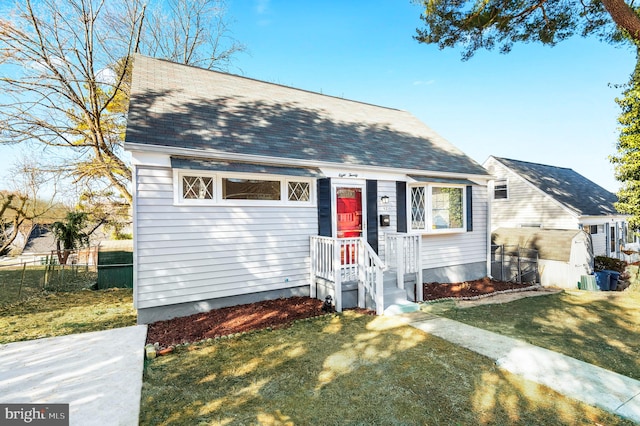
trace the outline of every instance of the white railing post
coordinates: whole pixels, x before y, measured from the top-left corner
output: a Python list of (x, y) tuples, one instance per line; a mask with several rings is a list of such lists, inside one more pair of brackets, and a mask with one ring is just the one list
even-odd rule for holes
[(368, 254), (364, 244), (366, 244), (361, 237), (358, 242), (358, 308), (365, 308), (365, 299), (366, 301), (365, 292), (366, 286), (365, 284), (368, 278), (369, 267), (368, 266)]
[(405, 248), (406, 246), (404, 238), (396, 238), (396, 271), (397, 287), (403, 289), (404, 289), (404, 282), (405, 260)]
[[(337, 312), (342, 312), (342, 273), (341, 244), (340, 240), (334, 238), (333, 243), (333, 261), (335, 302), (335, 307)], [(346, 252), (345, 254), (345, 260), (346, 258)]]
[(317, 278), (316, 274), (317, 272), (317, 248), (318, 240), (312, 236), (310, 240), (310, 297), (315, 299), (317, 297), (316, 290), (316, 282)]
[(393, 266), (393, 260), (394, 252), (392, 248), (392, 245), (394, 240), (393, 236), (389, 233), (385, 234), (385, 259), (388, 266)]
[(416, 236), (417, 240), (416, 258), (417, 276), (416, 278), (417, 282), (417, 287), (416, 296), (419, 302), (424, 300), (423, 291), (423, 274), (421, 261), (422, 245), (422, 239), (420, 235)]
[(382, 315), (384, 311), (384, 295), (383, 272), (383, 268), (372, 268), (375, 273), (375, 294), (374, 296), (376, 308), (376, 315)]

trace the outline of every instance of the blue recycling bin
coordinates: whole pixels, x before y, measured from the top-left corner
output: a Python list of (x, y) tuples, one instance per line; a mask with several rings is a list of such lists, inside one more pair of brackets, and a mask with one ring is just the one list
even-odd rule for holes
[(596, 283), (598, 287), (601, 291), (609, 291), (610, 287), (610, 274), (608, 270), (604, 270), (602, 271), (596, 271), (595, 274), (596, 279)]
[(617, 285), (620, 275), (620, 273), (616, 271), (611, 270), (607, 270), (605, 271), (609, 273), (609, 290), (612, 291), (616, 291), (617, 289)]

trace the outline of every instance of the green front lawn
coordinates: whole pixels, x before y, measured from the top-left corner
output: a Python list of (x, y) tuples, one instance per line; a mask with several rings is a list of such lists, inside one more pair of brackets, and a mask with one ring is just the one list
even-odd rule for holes
[[(150, 425), (238, 424), (330, 425), (355, 424), (492, 424), (505, 425), (518, 424), (555, 425), (632, 424), (616, 416), (565, 397), (551, 390), (496, 368), (491, 360), (388, 318), (349, 313), (296, 323), (291, 328), (252, 333), (241, 337), (182, 348), (172, 355), (146, 362), (142, 395), (140, 423)], [(51, 294), (0, 310), (0, 344), (10, 342), (132, 325), (136, 322), (130, 288)], [(553, 330), (559, 322), (581, 331), (577, 336), (609, 342), (616, 354), (627, 353), (632, 332), (619, 332), (631, 323), (638, 324), (636, 299), (599, 300), (597, 295), (578, 296), (566, 294), (525, 299), (531, 305), (547, 301), (531, 322), (524, 307), (520, 313), (512, 303), (502, 307), (502, 313), (494, 312), (493, 316), (517, 316), (520, 320), (512, 329)], [(481, 307), (463, 311), (450, 309), (447, 315), (468, 316)], [(575, 351), (581, 347), (579, 337), (571, 337)], [(617, 335), (602, 324), (617, 324)], [(635, 363), (635, 359), (619, 357), (621, 363)], [(581, 321), (570, 318), (586, 313)], [(497, 309), (501, 306), (486, 306), (481, 309)]]
[(49, 337), (136, 325), (136, 313), (133, 307), (132, 289), (112, 289), (98, 291), (86, 290), (71, 292), (59, 292), (17, 303), (13, 305), (0, 308), (0, 344)]
[(444, 305), (439, 309), (438, 314), (458, 321), (525, 341), (584, 361), (635, 379), (640, 380), (640, 359), (637, 352), (640, 347), (640, 293), (624, 292), (606, 292), (567, 291), (560, 293), (543, 296), (525, 298), (505, 304), (484, 305), (465, 309), (455, 308), (454, 302)]
[(551, 390), (496, 368), (491, 360), (405, 325), (392, 318), (366, 316), (348, 312), (340, 315), (299, 322), (286, 329), (258, 332), (235, 338), (182, 348), (174, 354), (148, 361), (145, 368), (140, 419), (142, 425), (246, 425), (253, 424), (276, 425), (399, 425), (475, 425), (479, 424), (504, 425), (520, 424), (551, 425), (631, 424), (613, 415), (562, 396)]

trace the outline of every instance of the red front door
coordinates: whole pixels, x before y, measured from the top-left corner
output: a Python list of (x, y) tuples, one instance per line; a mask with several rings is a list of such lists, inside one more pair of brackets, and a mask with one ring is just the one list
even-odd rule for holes
[(361, 237), (363, 229), (362, 224), (362, 189), (351, 187), (340, 187), (336, 189), (337, 234), (337, 238), (346, 238)]

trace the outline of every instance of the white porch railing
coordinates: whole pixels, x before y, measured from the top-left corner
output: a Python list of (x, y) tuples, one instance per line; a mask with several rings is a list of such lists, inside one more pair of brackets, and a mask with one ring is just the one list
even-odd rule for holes
[(334, 284), (334, 291), (335, 305), (338, 312), (342, 312), (342, 282), (358, 281), (358, 307), (365, 308), (366, 294), (370, 295), (375, 304), (376, 313), (380, 315), (384, 311), (383, 294), (383, 274), (386, 267), (370, 246), (361, 238), (351, 238), (337, 239), (328, 237), (312, 236), (311, 241), (311, 258), (310, 289), (311, 297), (317, 297), (316, 290), (316, 281), (319, 277)]
[(405, 274), (415, 274), (416, 284), (416, 293), (417, 300), (422, 300), (423, 296), (421, 254), (421, 236), (417, 235), (398, 233), (385, 233), (385, 258), (389, 269), (396, 269), (398, 288), (404, 288), (404, 278)]
[(360, 271), (360, 278), (358, 281), (358, 307), (365, 308), (366, 295), (370, 294), (374, 302), (377, 315), (382, 315), (384, 308), (384, 270), (387, 268), (369, 244), (362, 240), (362, 245), (364, 249), (362, 255), (362, 259)]

